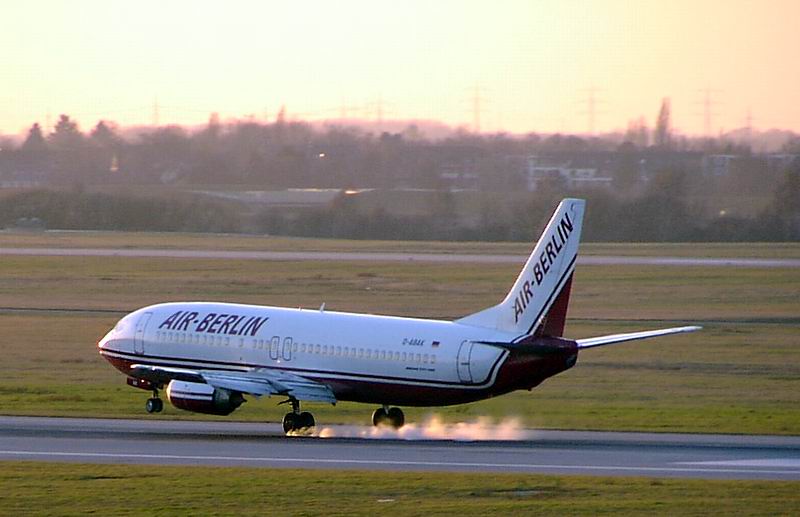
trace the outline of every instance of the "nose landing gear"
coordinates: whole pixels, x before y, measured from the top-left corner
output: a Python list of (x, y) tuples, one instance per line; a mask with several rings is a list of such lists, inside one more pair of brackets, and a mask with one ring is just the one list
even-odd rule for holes
[(405, 422), (404, 412), (399, 407), (389, 407), (385, 405), (384, 406), (374, 411), (372, 417), (373, 425), (377, 427), (380, 426), (388, 426), (397, 429), (401, 428)]
[(301, 413), (299, 401), (295, 399), (291, 399), (281, 403), (291, 403), (292, 407), (292, 412), (287, 413), (283, 419), (283, 429), (286, 434), (312, 430), (315, 426), (315, 420), (312, 414), (306, 411), (302, 412)]

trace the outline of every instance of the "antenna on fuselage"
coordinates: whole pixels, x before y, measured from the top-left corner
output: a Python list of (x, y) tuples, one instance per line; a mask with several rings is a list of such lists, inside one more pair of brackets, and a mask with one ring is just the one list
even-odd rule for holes
[(320, 312), (324, 312), (325, 306), (325, 302), (323, 302), (320, 307), (319, 310)]

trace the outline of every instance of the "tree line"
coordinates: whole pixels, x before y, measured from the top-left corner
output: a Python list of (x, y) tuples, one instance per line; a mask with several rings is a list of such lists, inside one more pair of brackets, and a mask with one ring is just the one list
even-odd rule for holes
[[(137, 196), (132, 194), (91, 192), (67, 189), (34, 189), (7, 193), (0, 198), (0, 226), (12, 227), (22, 218), (38, 217), (48, 228), (141, 231), (239, 232), (306, 237), (401, 240), (531, 241), (539, 234), (558, 202), (569, 193), (556, 189), (537, 192), (514, 204), (498, 206), (487, 202), (480, 207), (479, 218), (467, 221), (458, 213), (455, 192), (440, 191), (428, 214), (398, 215), (381, 208), (367, 209), (359, 203), (358, 196), (341, 195), (328, 207), (303, 210), (288, 217), (284, 212), (273, 209), (249, 211), (236, 204), (219, 202), (195, 195), (177, 192), (160, 195)], [(766, 208), (750, 218), (710, 213), (702, 207), (688, 202), (684, 192), (685, 182), (681, 174), (664, 175), (663, 180), (653, 185), (640, 197), (623, 197), (602, 189), (585, 193), (588, 205), (583, 239), (595, 242), (651, 242), (800, 241), (800, 169), (799, 165), (788, 173)]]

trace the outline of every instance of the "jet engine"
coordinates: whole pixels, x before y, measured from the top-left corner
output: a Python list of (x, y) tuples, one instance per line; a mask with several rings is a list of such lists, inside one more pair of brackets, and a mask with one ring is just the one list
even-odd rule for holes
[(194, 412), (218, 415), (228, 415), (240, 406), (245, 400), (241, 393), (222, 389), (217, 389), (207, 384), (172, 380), (167, 387), (166, 393), (169, 401), (175, 408)]

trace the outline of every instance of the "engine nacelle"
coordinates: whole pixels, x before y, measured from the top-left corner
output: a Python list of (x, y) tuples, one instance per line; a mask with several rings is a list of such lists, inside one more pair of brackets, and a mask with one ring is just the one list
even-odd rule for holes
[(240, 406), (245, 400), (241, 393), (231, 391), (223, 389), (217, 389), (207, 384), (174, 380), (169, 383), (166, 390), (167, 398), (174, 407), (184, 410), (201, 413), (219, 415), (228, 415)]

